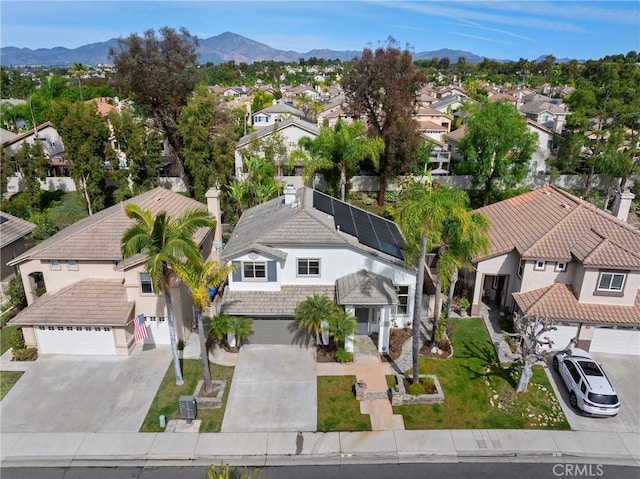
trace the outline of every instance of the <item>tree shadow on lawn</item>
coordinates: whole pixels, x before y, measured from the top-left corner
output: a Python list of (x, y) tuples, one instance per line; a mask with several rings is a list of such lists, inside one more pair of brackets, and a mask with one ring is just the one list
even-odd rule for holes
[[(514, 388), (518, 385), (513, 373), (515, 364), (501, 365), (498, 361), (493, 345), (484, 341), (473, 341), (465, 344), (464, 352), (456, 356), (460, 359), (481, 360), (483, 365), (474, 367), (462, 363), (460, 367), (472, 373), (470, 380), (483, 379), (488, 379), (491, 377), (501, 378), (508, 384)], [(478, 367), (483, 368), (478, 371)]]

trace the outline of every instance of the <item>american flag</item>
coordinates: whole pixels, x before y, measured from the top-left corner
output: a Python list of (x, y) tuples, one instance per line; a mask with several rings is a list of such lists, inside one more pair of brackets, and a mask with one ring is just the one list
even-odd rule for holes
[(144, 341), (144, 339), (148, 337), (148, 333), (145, 321), (145, 317), (144, 314), (138, 314), (134, 320), (134, 337), (136, 342), (140, 342)]

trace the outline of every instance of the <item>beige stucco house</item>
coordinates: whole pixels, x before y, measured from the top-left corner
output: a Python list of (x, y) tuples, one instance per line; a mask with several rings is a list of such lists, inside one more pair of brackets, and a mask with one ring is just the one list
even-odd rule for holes
[(617, 199), (613, 215), (551, 185), (477, 210), (490, 217), (490, 253), (476, 259), (475, 281), (473, 290), (472, 313), (479, 314), (482, 302), (492, 304), (504, 311), (549, 317), (555, 320), (558, 330), (550, 334), (556, 348), (564, 348), (572, 338), (577, 338), (579, 348), (595, 351), (634, 354), (640, 354), (640, 231), (625, 222), (633, 194), (625, 192)]
[[(135, 203), (156, 213), (164, 210), (172, 217), (177, 217), (188, 209), (207, 208), (204, 204), (161, 187), (157, 187), (136, 197), (101, 211), (72, 225), (19, 256), (8, 264), (20, 269), (29, 307), (17, 315), (10, 323), (22, 327), (27, 346), (38, 347), (40, 354), (129, 354), (135, 346), (132, 319), (139, 314), (144, 314), (149, 328), (149, 336), (144, 342), (158, 344), (170, 344), (164, 296), (153, 293), (150, 280), (144, 269), (144, 257), (140, 255), (124, 259), (120, 249), (120, 241), (123, 234), (134, 222), (125, 215), (124, 205), (128, 203)], [(186, 338), (191, 330), (194, 312), (189, 293), (183, 286), (175, 286), (172, 296), (178, 336), (178, 340)], [(208, 227), (197, 231), (195, 238), (205, 258), (212, 258), (216, 253), (213, 246), (214, 239), (219, 239), (220, 227), (216, 233)], [(207, 193), (210, 211), (220, 225), (219, 193), (216, 189)]]
[(13, 275), (17, 272), (17, 268), (8, 265), (7, 263), (15, 258), (31, 247), (31, 242), (28, 235), (35, 229), (36, 225), (32, 223), (4, 212), (0, 211), (0, 299), (2, 298), (9, 281)]

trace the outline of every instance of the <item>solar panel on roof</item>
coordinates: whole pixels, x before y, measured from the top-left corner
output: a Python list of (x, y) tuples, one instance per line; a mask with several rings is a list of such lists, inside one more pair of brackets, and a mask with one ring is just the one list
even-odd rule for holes
[(4, 223), (9, 220), (7, 219), (9, 218), (3, 217), (5, 216), (0, 216), (0, 224)]
[(394, 224), (381, 218), (375, 216), (371, 216), (371, 222), (373, 227), (380, 242), (381, 250), (386, 253), (399, 258), (404, 259), (400, 246), (394, 237), (391, 231), (391, 226), (395, 227)]
[(380, 250), (381, 246), (377, 236), (371, 224), (370, 215), (364, 211), (354, 208), (353, 207), (352, 212), (356, 228), (358, 232), (358, 238), (360, 242), (376, 249)]
[(313, 191), (313, 207), (322, 212), (334, 215), (333, 208), (333, 199), (329, 196), (323, 194), (317, 191)]
[(336, 200), (333, 201), (334, 217), (336, 228), (338, 228), (342, 231), (351, 235), (358, 237), (358, 232), (354, 224), (352, 214), (352, 209), (349, 205)]

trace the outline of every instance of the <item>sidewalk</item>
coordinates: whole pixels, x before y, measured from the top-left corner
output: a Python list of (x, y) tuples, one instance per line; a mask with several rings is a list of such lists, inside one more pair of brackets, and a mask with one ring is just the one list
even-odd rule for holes
[(391, 431), (356, 432), (302, 433), (302, 445), (296, 432), (264, 433), (58, 433), (3, 434), (0, 440), (0, 457), (3, 467), (129, 465), (206, 465), (224, 462), (234, 465), (260, 466), (377, 463), (460, 462), (488, 461), (507, 462), (590, 463), (640, 466), (640, 435), (635, 433), (607, 433), (531, 430), (424, 430), (414, 431), (397, 430)]

